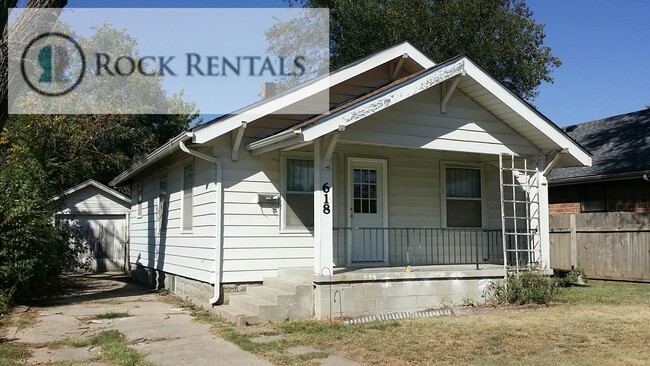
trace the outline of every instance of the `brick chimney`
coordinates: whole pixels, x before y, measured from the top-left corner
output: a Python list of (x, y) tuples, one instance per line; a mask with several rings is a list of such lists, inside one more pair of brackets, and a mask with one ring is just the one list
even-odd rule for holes
[(261, 98), (265, 99), (273, 97), (279, 93), (279, 84), (274, 82), (266, 82), (262, 85)]

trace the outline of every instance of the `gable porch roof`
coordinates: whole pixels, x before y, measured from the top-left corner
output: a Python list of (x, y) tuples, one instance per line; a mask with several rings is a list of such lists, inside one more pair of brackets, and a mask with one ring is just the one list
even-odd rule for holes
[(249, 144), (245, 147), (254, 155), (307, 143), (335, 131), (342, 131), (348, 126), (412, 96), (453, 78), (462, 78), (455, 82), (458, 88), (499, 119), (542, 151), (548, 154), (564, 152), (557, 162), (557, 166), (589, 166), (591, 162), (591, 155), (563, 131), (529, 104), (511, 92), (466, 56), (458, 56), (447, 61), (390, 83), (371, 92), (344, 103), (319, 116), (313, 117), (276, 134)]

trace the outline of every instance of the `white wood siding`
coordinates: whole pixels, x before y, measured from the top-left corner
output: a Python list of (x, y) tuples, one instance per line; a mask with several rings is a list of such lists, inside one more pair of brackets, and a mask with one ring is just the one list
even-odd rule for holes
[(539, 155), (538, 149), (459, 90), (455, 91), (448, 103), (446, 114), (441, 113), (441, 86), (436, 86), (364, 119), (348, 127), (340, 138), (346, 141), (439, 150), (481, 153), (487, 154), (510, 153), (526, 155)]
[(239, 152), (239, 161), (231, 161), (230, 136), (216, 140), (216, 151), (223, 164), (223, 180), (224, 198), (223, 211), (224, 215), (222, 281), (226, 283), (237, 282), (262, 281), (263, 277), (276, 276), (279, 267), (309, 267), (313, 265), (313, 236), (309, 233), (304, 234), (284, 233), (280, 232), (281, 207), (270, 205), (259, 205), (258, 194), (280, 194), (280, 153), (271, 153), (253, 158), (243, 147), (249, 140), (243, 142)]
[[(159, 196), (159, 175), (157, 170), (143, 178), (143, 213), (141, 218), (137, 214), (137, 180), (133, 186), (130, 233), (130, 261), (135, 264), (207, 282), (214, 282), (214, 251), (217, 245), (216, 232), (216, 197), (215, 182), (216, 172), (211, 163), (185, 154), (178, 153), (171, 159), (169, 165), (158, 165), (159, 170), (167, 166), (167, 186), (169, 206), (166, 235), (160, 236), (157, 220)], [(183, 166), (194, 161), (193, 216), (193, 228), (191, 233), (181, 232), (181, 205)], [(209, 153), (211, 148), (203, 151)]]
[(66, 214), (71, 213), (113, 214), (125, 214), (129, 212), (129, 205), (123, 201), (91, 185), (63, 197), (64, 205), (62, 212)]

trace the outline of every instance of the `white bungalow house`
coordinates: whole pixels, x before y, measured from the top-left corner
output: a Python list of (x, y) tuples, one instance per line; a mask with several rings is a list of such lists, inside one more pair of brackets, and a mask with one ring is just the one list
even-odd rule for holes
[[(467, 57), (461, 56), (436, 64), (408, 43), (402, 43), (356, 62), (315, 81), (257, 103), (183, 133), (116, 178), (111, 185), (130, 185), (133, 192), (130, 231), (130, 263), (152, 283), (215, 305), (224, 316), (236, 322), (256, 322), (275, 319), (336, 316), (380, 312), (419, 310), (470, 301), (480, 303), (486, 285), (509, 271), (532, 265), (547, 269), (549, 255), (547, 174), (552, 167), (591, 165), (591, 156), (552, 122), (507, 89)], [(320, 116), (302, 116), (282, 113), (323, 92), (329, 93), (331, 109)]]

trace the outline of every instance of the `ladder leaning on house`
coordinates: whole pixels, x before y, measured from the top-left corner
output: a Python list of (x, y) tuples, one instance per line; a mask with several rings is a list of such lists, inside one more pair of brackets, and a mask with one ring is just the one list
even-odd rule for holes
[(518, 156), (510, 154), (500, 154), (499, 159), (502, 229), (502, 238), (505, 274), (506, 278), (510, 273), (519, 274), (521, 270), (540, 269), (541, 261), (540, 204), (540, 175), (535, 158), (531, 157)]

